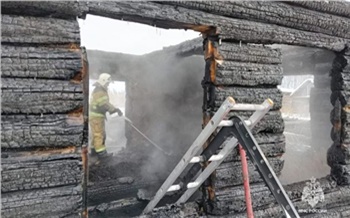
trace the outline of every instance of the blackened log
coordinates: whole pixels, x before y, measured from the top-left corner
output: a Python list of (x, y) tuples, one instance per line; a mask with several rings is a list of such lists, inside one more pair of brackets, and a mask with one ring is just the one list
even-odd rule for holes
[(339, 98), (340, 102), (341, 102), (342, 106), (344, 106), (348, 104), (350, 104), (350, 90), (336, 90), (332, 92), (331, 97), (331, 102), (333, 106), (337, 98)]
[(165, 218), (169, 217), (176, 218), (187, 218), (200, 217), (199, 212), (200, 210), (198, 204), (194, 202), (190, 202), (189, 203), (185, 203), (185, 204), (180, 206), (174, 205), (169, 205), (157, 208), (154, 209), (154, 210), (147, 214), (140, 216), (140, 218)]
[(236, 21), (221, 27), (222, 39), (226, 41), (231, 41), (240, 40), (244, 42), (270, 44), (276, 43), (281, 44), (297, 45), (302, 46), (323, 48), (335, 51), (342, 51), (345, 47), (347, 40), (342, 38), (330, 36), (324, 34), (318, 33), (314, 33), (281, 27), (274, 25), (263, 24), (255, 22), (251, 25), (244, 24), (240, 22)]
[(24, 190), (48, 188), (62, 186), (76, 185), (80, 183), (82, 174), (81, 160), (81, 155), (76, 153), (67, 154), (39, 155), (29, 153), (20, 157), (16, 151), (16, 157), (12, 157), (10, 152), (6, 154), (10, 156), (6, 158), (2, 158), (2, 162), (1, 166), (2, 170), (1, 177), (1, 193)]
[(242, 63), (238, 62), (224, 61), (222, 65), (218, 65), (217, 73), (216, 78), (216, 85), (238, 85), (249, 86), (272, 85), (277, 85), (281, 84), (282, 78), (283, 77), (282, 72), (282, 65), (253, 64), (255, 63)]
[[(262, 183), (258, 184), (252, 184), (251, 189), (252, 201), (254, 209), (254, 214), (259, 217), (278, 217), (282, 214), (281, 208), (277, 203), (268, 188)], [(338, 205), (349, 206), (350, 192), (350, 188), (337, 186), (334, 182), (327, 177), (315, 180), (317, 181), (324, 192), (325, 198), (324, 202), (319, 202), (315, 208), (324, 209), (330, 209), (340, 207)], [(245, 211), (245, 203), (244, 190), (239, 186), (235, 187), (227, 188), (217, 190), (217, 197), (220, 202), (220, 209), (224, 214), (231, 213), (231, 217), (234, 213)], [(311, 208), (306, 201), (301, 201), (303, 191), (309, 181), (304, 181), (284, 186), (286, 192), (293, 203), (298, 209), (311, 209)]]
[(45, 2), (45, 1), (40, 2), (36, 1), (21, 1), (17, 2), (13, 1), (4, 1), (1, 5), (2, 14), (20, 15), (44, 17), (53, 17), (70, 19), (74, 19), (78, 16), (82, 16), (82, 11), (77, 1), (66, 2), (64, 1), (61, 2), (57, 1), (49, 1)]
[(225, 99), (229, 96), (233, 97), (237, 103), (258, 104), (262, 104), (266, 99), (270, 98), (274, 103), (272, 110), (276, 110), (281, 108), (282, 106), (282, 94), (280, 90), (276, 88), (257, 88), (235, 87), (219, 87), (214, 90), (216, 91), (215, 106), (218, 107), (222, 104)]
[(342, 55), (337, 55), (333, 62), (332, 74), (330, 75), (334, 76), (338, 76), (336, 74), (341, 72), (346, 73), (350, 73), (350, 56)]
[(110, 201), (115, 200), (132, 197), (137, 195), (139, 189), (145, 189), (157, 187), (161, 185), (161, 181), (156, 181), (152, 182), (148, 181), (143, 181), (142, 178), (131, 178), (131, 176), (129, 181), (125, 182), (120, 179), (105, 181), (107, 182), (97, 182), (90, 186), (88, 186), (88, 194), (89, 204), (93, 204), (105, 202), (105, 203)]
[(222, 42), (219, 48), (219, 53), (223, 56), (225, 61), (230, 61), (247, 62), (251, 63), (272, 64), (279, 64), (282, 62), (281, 58), (282, 54), (280, 49), (275, 49), (268, 47), (255, 45), (232, 43), (226, 42)]
[(140, 215), (142, 213), (143, 209), (147, 204), (149, 202), (143, 201), (139, 201), (138, 199), (134, 198), (124, 198), (124, 199), (113, 201), (106, 203), (98, 204), (100, 205), (91, 206), (88, 208), (89, 214), (89, 216), (95, 218), (116, 217), (132, 217)]
[(54, 147), (81, 146), (83, 129), (83, 120), (82, 115), (77, 116), (65, 114), (47, 114), (43, 115), (2, 115), (1, 130), (1, 149), (14, 148), (23, 148)]
[(67, 20), (55, 18), (39, 17), (35, 17), (11, 15), (2, 15), (1, 23), (2, 43), (21, 44), (80, 44), (80, 32), (78, 22), (77, 20)]
[[(261, 133), (259, 134), (254, 134), (254, 136), (260, 147), (266, 157), (278, 157), (282, 156), (285, 152), (286, 146), (285, 140), (285, 136), (282, 134)], [(224, 161), (224, 162), (240, 161), (240, 156), (237, 149), (233, 149), (235, 150), (230, 154), (228, 156)]]
[(348, 42), (344, 51), (343, 50), (344, 55), (350, 56), (350, 41), (349, 44)]
[[(233, 162), (227, 162), (222, 164), (218, 167), (216, 171), (216, 175), (217, 179), (215, 185), (216, 187), (221, 188), (233, 186), (243, 184), (242, 170), (242, 166), (240, 161), (235, 161)], [(255, 183), (263, 181), (258, 172), (255, 168), (254, 164), (248, 160), (248, 164), (249, 178), (250, 183)], [(284, 161), (279, 158), (269, 158), (268, 160), (272, 168), (277, 175), (281, 172), (283, 167)]]
[(52, 80), (38, 79), (16, 78), (1, 78), (2, 86), (1, 88), (4, 90), (10, 91), (15, 93), (20, 92), (24, 92), (28, 91), (33, 92), (58, 92), (77, 93), (81, 93), (82, 91), (81, 85), (72, 82), (59, 80)]
[(294, 1), (292, 2), (287, 2), (287, 3), (296, 5), (313, 10), (314, 10), (327, 13), (345, 17), (350, 18), (350, 5), (348, 2), (344, 1), (328, 1), (330, 2), (322, 1)]
[(346, 91), (350, 90), (349, 86), (350, 84), (350, 56), (340, 55), (341, 54), (337, 55), (333, 62), (333, 67), (331, 73), (331, 78), (332, 76), (331, 83), (331, 88), (333, 91), (336, 90), (342, 90)]
[(319, 33), (346, 38), (350, 38), (350, 19), (344, 17), (336, 16), (290, 5), (280, 2), (255, 2), (250, 1), (218, 2), (211, 1), (206, 2), (202, 1), (198, 2), (188, 1), (181, 1), (179, 2), (163, 2), (163, 4), (169, 4), (179, 5), (191, 9), (203, 11), (228, 17), (250, 20), (266, 23), (307, 31)]
[[(278, 133), (282, 133), (284, 129), (284, 123), (280, 111), (270, 111), (266, 113), (266, 114), (257, 124), (252, 130), (252, 133), (257, 134), (255, 133), (263, 132)], [(243, 119), (247, 119), (255, 112), (249, 111), (231, 111), (228, 115), (228, 117), (235, 116), (239, 116), (243, 118)]]
[(206, 13), (196, 10), (192, 10), (177, 6), (167, 5), (162, 5), (157, 3), (145, 2), (80, 2), (84, 7), (89, 6), (89, 14), (130, 21), (137, 22), (149, 25), (165, 28), (190, 29), (194, 29), (198, 31), (207, 31), (214, 27), (220, 27), (223, 41), (235, 41), (239, 40), (245, 42), (271, 44), (276, 43), (289, 44), (325, 48), (331, 50), (340, 51), (344, 49), (348, 40), (341, 38), (318, 33), (314, 33), (306, 31), (297, 30), (290, 28), (282, 27), (272, 24), (265, 24), (252, 21), (248, 21), (239, 19), (229, 18), (223, 16)]
[(36, 217), (40, 218), (55, 217), (63, 217), (69, 215), (78, 215), (81, 211), (81, 186), (77, 185), (77, 186), (70, 185), (70, 186), (51, 188), (47, 188), (31, 190), (16, 192), (2, 193), (1, 200), (2, 208), (1, 213), (1, 217), (5, 218), (22, 217)]
[(341, 127), (342, 139), (344, 143), (350, 143), (350, 112), (348, 108), (342, 110), (342, 125)]
[[(246, 208), (244, 189), (240, 186), (234, 186), (236, 187), (224, 188), (217, 188), (216, 194), (217, 198), (220, 203), (218, 208), (222, 214), (231, 214), (231, 217), (235, 213), (244, 212)], [(253, 208), (260, 207), (269, 203), (274, 203), (274, 200), (269, 190), (264, 183), (256, 183), (250, 185), (250, 191), (252, 199), (252, 204)], [(256, 208), (254, 211), (254, 215), (257, 216), (256, 212), (255, 214)]]
[(81, 58), (81, 53), (78, 51), (62, 48), (36, 47), (30, 47), (14, 46), (2, 45), (1, 60), (1, 67), (2, 77), (12, 77), (35, 78), (41, 78), (60, 79), (67, 80), (71, 79), (80, 72), (82, 67)]
[(6, 78), (2, 78), (2, 95), (2, 106), (1, 111), (6, 114), (13, 113), (13, 114), (22, 113), (34, 114), (47, 113), (65, 113), (82, 107), (83, 94), (81, 85), (69, 81), (53, 80), (20, 79)]
[(266, 143), (265, 144), (276, 142), (281, 142), (285, 141), (285, 138), (283, 134), (277, 134), (267, 133), (261, 132), (263, 133), (255, 134), (254, 133), (254, 137), (258, 144)]
[[(262, 132), (262, 133), (255, 134), (253, 135), (260, 147), (266, 157), (280, 157), (285, 153), (286, 149), (286, 139), (284, 135), (280, 133), (277, 134), (269, 133)], [(224, 164), (226, 162), (239, 161), (240, 159), (240, 155), (239, 157), (238, 152), (235, 148), (232, 153), (228, 155), (228, 157), (224, 160)]]

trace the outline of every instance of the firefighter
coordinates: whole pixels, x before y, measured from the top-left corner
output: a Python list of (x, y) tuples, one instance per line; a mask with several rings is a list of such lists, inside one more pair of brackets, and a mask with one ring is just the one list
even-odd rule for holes
[(111, 114), (118, 113), (119, 117), (123, 115), (122, 111), (118, 108), (114, 107), (109, 101), (109, 98), (107, 90), (109, 85), (111, 81), (111, 75), (105, 73), (101, 73), (98, 80), (94, 85), (93, 83), (94, 88), (90, 102), (89, 120), (92, 137), (92, 141), (93, 147), (91, 151), (92, 156), (102, 160), (107, 157), (112, 155), (107, 154), (105, 143), (106, 136), (105, 127), (106, 113), (108, 112)]

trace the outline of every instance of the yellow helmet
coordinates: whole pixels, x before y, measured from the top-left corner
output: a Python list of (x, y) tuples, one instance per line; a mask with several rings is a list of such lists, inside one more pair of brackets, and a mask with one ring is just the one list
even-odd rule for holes
[(100, 85), (105, 86), (111, 82), (112, 81), (111, 79), (111, 75), (107, 73), (103, 73), (101, 74), (100, 75), (98, 81), (97, 81)]

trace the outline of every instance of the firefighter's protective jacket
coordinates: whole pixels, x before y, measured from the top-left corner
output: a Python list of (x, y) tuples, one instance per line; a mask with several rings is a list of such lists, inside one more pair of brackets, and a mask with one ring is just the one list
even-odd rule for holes
[(98, 83), (94, 83), (95, 88), (92, 93), (92, 96), (90, 104), (90, 109), (89, 114), (90, 118), (97, 117), (101, 117), (105, 118), (106, 116), (106, 112), (113, 113), (117, 111), (117, 109), (109, 102), (109, 98), (107, 90), (103, 86)]

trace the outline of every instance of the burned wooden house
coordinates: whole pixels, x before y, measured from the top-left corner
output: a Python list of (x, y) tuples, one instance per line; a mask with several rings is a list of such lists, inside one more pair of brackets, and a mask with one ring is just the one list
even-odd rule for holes
[[(284, 134), (284, 124), (280, 110), (282, 106), (282, 93), (277, 87), (287, 73), (302, 67), (312, 73), (315, 79), (311, 100), (315, 98), (310, 108), (312, 120), (311, 138), (331, 139), (329, 153), (320, 158), (328, 160), (330, 167), (329, 173), (317, 179), (324, 193), (324, 199), (318, 207), (326, 210), (321, 213), (299, 213), (307, 217), (350, 217), (350, 131), (349, 126), (350, 118), (350, 85), (348, 81), (350, 72), (350, 3), (344, 1), (272, 2), (200, 1), (184, 2), (73, 1), (69, 2), (51, 1), (36, 2), (22, 1), (3, 1), (1, 5), (2, 13), (1, 92), (1, 169), (2, 217), (73, 217), (86, 216), (89, 210), (90, 217), (111, 216), (139, 216), (147, 202), (136, 196), (141, 188), (157, 189), (165, 178), (161, 176), (159, 180), (117, 178), (129, 174), (131, 169), (137, 170), (137, 166), (119, 166), (120, 176), (112, 166), (105, 172), (95, 174), (95, 184), (88, 184), (87, 166), (88, 124), (88, 76), (97, 72), (89, 71), (89, 62), (97, 61), (80, 46), (81, 38), (77, 18), (94, 15), (145, 24), (167, 29), (192, 29), (202, 34), (203, 39), (190, 41), (155, 53), (148, 54), (148, 61), (155, 56), (170, 57), (162, 63), (153, 63), (148, 72), (155, 66), (163, 68), (172, 63), (174, 69), (182, 63), (202, 60), (201, 75), (188, 75), (188, 80), (176, 82), (182, 102), (169, 108), (169, 113), (175, 112), (174, 107), (192, 103), (200, 109), (184, 119), (190, 123), (187, 129), (180, 130), (178, 134), (185, 134), (196, 126), (205, 125), (227, 96), (232, 96), (237, 102), (261, 104), (267, 98), (274, 100), (274, 106), (253, 130), (254, 136), (277, 175), (283, 168), (283, 155), (287, 149)], [(245, 202), (239, 156), (232, 153), (216, 171), (216, 178), (213, 182), (215, 196), (218, 202), (211, 216), (230, 217), (245, 217)], [(281, 209), (256, 171), (253, 164), (249, 163), (250, 180), (255, 217), (281, 217)], [(152, 108), (134, 106), (151, 100), (148, 92), (137, 91), (157, 84), (153, 78), (147, 83), (127, 88), (132, 97), (127, 102), (127, 117), (148, 116), (149, 120), (139, 121), (138, 126), (145, 129), (157, 112)], [(194, 200), (180, 207), (160, 207), (143, 217), (197, 217), (202, 212)], [(303, 208), (308, 203), (301, 199), (306, 180), (284, 186), (296, 208)], [(301, 46), (283, 57), (281, 49), (268, 46), (272, 44)], [(133, 156), (139, 148), (131, 147), (120, 154), (120, 158)], [(164, 72), (163, 78), (157, 78), (158, 82), (176, 77), (176, 70)], [(197, 84), (201, 90), (199, 98), (193, 94), (192, 84)], [(329, 124), (333, 127), (321, 132), (313, 128)], [(250, 112), (243, 111), (236, 113), (244, 118), (250, 116)], [(169, 87), (157, 86), (159, 96)], [(136, 73), (127, 78), (134, 81), (142, 75)], [(134, 135), (130, 132), (127, 139), (134, 140)], [(147, 73), (141, 76), (152, 78), (152, 73)], [(187, 143), (192, 137), (182, 138)], [(324, 107), (325, 103), (331, 103), (331, 107)], [(174, 63), (170, 59), (175, 57), (178, 62)], [(179, 117), (169, 117), (170, 122)], [(295, 163), (296, 169), (304, 167)], [(136, 58), (132, 62), (143, 62)], [(330, 97), (323, 95), (329, 91)], [(110, 176), (112, 170), (116, 176)]]

